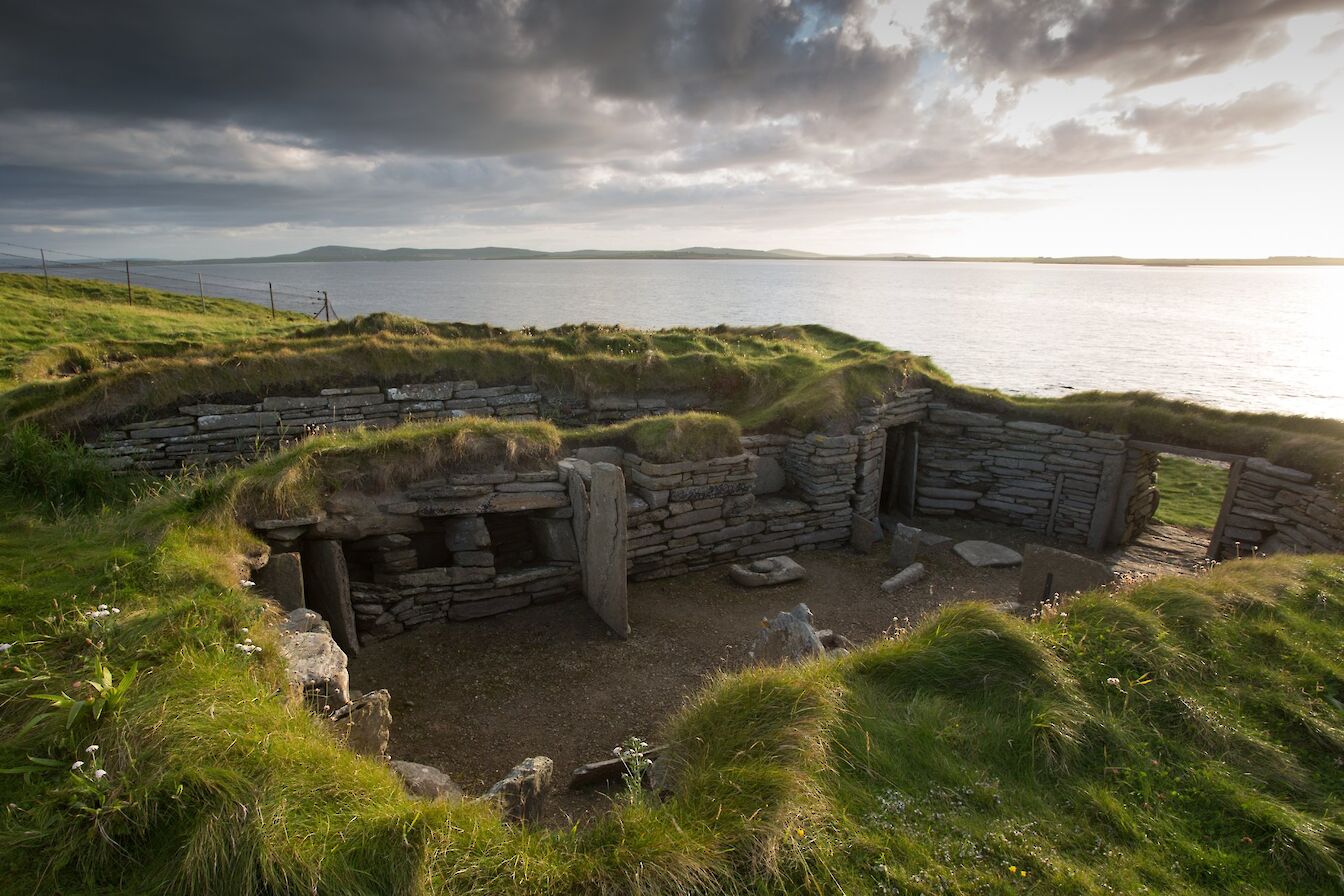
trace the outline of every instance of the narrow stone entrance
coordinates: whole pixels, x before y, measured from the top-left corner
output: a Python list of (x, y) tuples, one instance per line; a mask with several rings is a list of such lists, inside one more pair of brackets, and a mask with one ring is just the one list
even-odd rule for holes
[(916, 496), (915, 487), (918, 466), (919, 438), (917, 424), (912, 423), (890, 427), (886, 431), (886, 439), (881, 498), (879, 507), (881, 514), (913, 516)]

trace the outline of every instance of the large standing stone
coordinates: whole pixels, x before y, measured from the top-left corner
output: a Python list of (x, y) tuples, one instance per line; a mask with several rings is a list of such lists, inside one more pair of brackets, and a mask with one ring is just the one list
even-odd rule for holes
[(402, 760), (392, 760), (389, 764), (393, 771), (401, 780), (408, 793), (421, 798), (433, 800), (458, 801), (463, 800), (463, 793), (460, 787), (447, 775), (435, 767)]
[(898, 569), (904, 569), (915, 562), (917, 555), (922, 533), (921, 529), (897, 523), (893, 537), (890, 559), (893, 566)]
[(497, 801), (506, 820), (518, 823), (532, 825), (539, 823), (543, 812), (545, 793), (553, 774), (553, 761), (544, 755), (527, 759), (515, 766), (506, 776), (491, 787), (483, 799)]
[(825, 655), (825, 649), (816, 631), (811, 625), (812, 615), (806, 604), (799, 603), (792, 611), (779, 613), (756, 638), (749, 652), (749, 657), (755, 662), (773, 664), (788, 662), (800, 662)]
[(745, 587), (758, 587), (781, 584), (805, 578), (805, 569), (794, 560), (786, 556), (777, 556), (756, 560), (749, 564), (735, 564), (730, 567), (730, 576), (736, 583)]
[(954, 552), (973, 567), (1012, 567), (1022, 563), (1022, 556), (1012, 549), (991, 542), (978, 540), (967, 540), (954, 545)]
[(753, 464), (756, 477), (752, 493), (759, 496), (772, 494), (782, 491), (785, 487), (787, 481), (785, 472), (782, 466), (774, 457), (756, 457)]
[(382, 689), (361, 696), (352, 702), (337, 722), (349, 749), (358, 754), (378, 758), (387, 757), (392, 717), (390, 710), (390, 696), (387, 690)]
[(584, 552), (585, 592), (589, 605), (617, 635), (623, 638), (629, 636), (626, 550), (627, 528), (627, 504), (623, 472), (612, 464), (600, 462), (592, 465), (592, 481), (588, 502), (587, 529)]
[(306, 603), (330, 624), (333, 638), (349, 656), (358, 654), (358, 639), (351, 600), (348, 571), (341, 542), (321, 540), (309, 542), (302, 553)]
[(1068, 594), (1103, 587), (1115, 579), (1111, 569), (1103, 563), (1075, 554), (1038, 544), (1029, 544), (1025, 546), (1021, 578), (1020, 594), (1025, 602), (1036, 603), (1047, 600), (1058, 594)]
[(288, 620), (280, 626), (279, 650), (286, 665), (288, 680), (295, 693), (304, 697), (318, 710), (325, 711), (348, 703), (349, 681), (346, 656), (331, 637), (323, 620), (310, 610), (300, 609), (292, 612)]
[(296, 553), (278, 553), (271, 555), (267, 564), (256, 571), (255, 578), (258, 588), (265, 594), (278, 602), (282, 608), (288, 611), (305, 607), (303, 574), (300, 555)]
[(883, 537), (880, 523), (854, 513), (852, 517), (851, 544), (855, 549), (863, 553), (870, 553), (875, 545), (881, 542)]

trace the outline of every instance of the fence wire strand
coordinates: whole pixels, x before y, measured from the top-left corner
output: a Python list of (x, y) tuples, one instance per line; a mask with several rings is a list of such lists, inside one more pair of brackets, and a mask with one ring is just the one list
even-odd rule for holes
[(0, 241), (0, 272), (94, 280), (129, 286), (130, 300), (134, 302), (134, 287), (150, 288), (191, 297), (237, 299), (282, 311), (297, 311), (316, 318), (335, 315), (324, 290), (216, 274), (203, 264), (200, 270), (189, 269), (179, 263), (108, 259), (60, 250), (45, 249)]

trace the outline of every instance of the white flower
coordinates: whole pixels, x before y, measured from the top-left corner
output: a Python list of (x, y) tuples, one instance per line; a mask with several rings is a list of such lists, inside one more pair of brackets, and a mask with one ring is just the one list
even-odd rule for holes
[(76, 760), (71, 766), (71, 771), (77, 771), (81, 769), (86, 764), (81, 760)]
[(95, 744), (92, 744), (86, 748), (86, 753), (91, 754), (91, 755), (95, 753), (99, 750), (99, 745)]
[(255, 582), (245, 579), (240, 581), (240, 585), (245, 588), (250, 588), (255, 587)]
[(106, 604), (101, 604), (96, 608), (100, 611), (105, 611), (109, 609), (109, 606)]
[(122, 611), (118, 608), (114, 607), (110, 609), (110, 613), (114, 614), (118, 614)]
[(0, 653), (4, 653), (7, 652), (14, 646), (12, 642), (5, 642), (0, 644)]
[(1106, 684), (1112, 686), (1119, 687), (1121, 683), (1119, 678), (1113, 677), (1107, 679)]
[(249, 630), (247, 627), (243, 627), (242, 629), (241, 627), (241, 633), (245, 634), (249, 634)]
[(94, 777), (96, 780), (100, 780), (104, 778), (108, 775), (107, 771), (103, 769), (97, 769), (94, 773)]

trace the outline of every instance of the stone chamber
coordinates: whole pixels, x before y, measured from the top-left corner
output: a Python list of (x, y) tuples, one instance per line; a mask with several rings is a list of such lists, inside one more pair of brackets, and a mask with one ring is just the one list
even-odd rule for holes
[[(1262, 458), (1227, 455), (966, 410), (938, 402), (930, 389), (908, 389), (857, 406), (843, 428), (747, 434), (734, 455), (658, 463), (617, 447), (588, 447), (543, 468), (447, 469), (391, 492), (337, 491), (310, 517), (246, 520), (269, 547), (268, 561), (254, 575), (260, 589), (297, 617), (291, 637), (329, 633), (342, 659), (296, 673), (296, 680), (324, 711), (340, 712), (349, 696), (345, 659), (357, 657), (362, 647), (432, 624), (463, 623), (581, 598), (616, 640), (631, 635), (630, 585), (691, 576), (713, 567), (849, 546), (865, 552), (910, 518), (1003, 528), (1054, 545), (1035, 552), (1023, 573), (1022, 597), (1033, 603), (1074, 582), (1070, 545), (1094, 558), (1136, 543), (1149, 530), (1159, 499), (1158, 456), (1168, 453), (1195, 455), (1229, 464), (1228, 490), (1205, 557), (1215, 561), (1259, 551), (1344, 551), (1344, 507), (1308, 473), (1274, 465)], [(248, 404), (195, 404), (161, 419), (120, 422), (90, 441), (90, 449), (118, 468), (164, 473), (188, 465), (246, 461), (315, 431), (395, 426), (408, 421), (479, 416), (580, 425), (714, 406), (704, 395), (548, 396), (525, 384), (491, 385), (457, 381), (328, 389), (312, 396), (269, 396)], [(380, 711), (346, 710), (345, 720), (386, 718), (386, 693)], [(510, 778), (515, 796), (539, 790)], [(373, 737), (374, 752), (387, 752), (386, 735)], [(550, 775), (535, 761), (527, 774)]]

